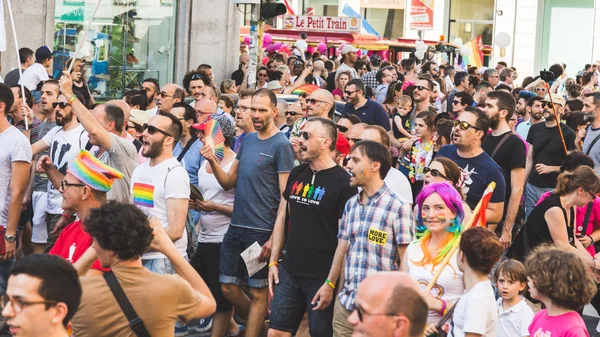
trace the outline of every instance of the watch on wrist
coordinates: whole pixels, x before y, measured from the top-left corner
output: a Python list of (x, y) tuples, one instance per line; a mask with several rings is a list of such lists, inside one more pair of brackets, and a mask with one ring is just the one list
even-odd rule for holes
[(17, 236), (15, 235), (5, 235), (5, 241), (10, 242), (8, 243), (13, 243), (17, 240)]

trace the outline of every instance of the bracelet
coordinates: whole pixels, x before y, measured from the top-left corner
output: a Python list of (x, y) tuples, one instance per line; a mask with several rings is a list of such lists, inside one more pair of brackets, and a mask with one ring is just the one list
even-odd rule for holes
[(276, 261), (274, 261), (268, 264), (268, 266), (269, 268), (273, 266), (278, 266), (278, 262)]
[(438, 299), (442, 302), (442, 306), (439, 312), (440, 315), (443, 316), (445, 315), (446, 310), (447, 306), (447, 302), (442, 299)]
[(332, 289), (335, 289), (335, 285), (327, 278), (325, 281), (325, 283), (329, 285)]
[(77, 99), (77, 97), (74, 93), (69, 100), (68, 103), (70, 105), (72, 105), (75, 99)]
[(587, 237), (589, 237), (591, 241), (590, 246), (594, 245), (595, 241), (591, 235), (587, 235)]
[(70, 219), (70, 217), (63, 213), (62, 215), (61, 213), (61, 216), (67, 218), (65, 219)]

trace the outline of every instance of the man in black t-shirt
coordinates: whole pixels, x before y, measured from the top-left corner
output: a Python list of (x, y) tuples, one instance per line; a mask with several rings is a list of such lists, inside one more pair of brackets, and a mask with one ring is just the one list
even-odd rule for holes
[[(339, 222), (342, 216), (347, 200), (357, 194), (357, 189), (350, 186), (350, 175), (333, 161), (332, 154), (335, 149), (337, 134), (336, 125), (330, 120), (318, 117), (311, 117), (303, 128), (299, 142), (299, 158), (303, 164), (294, 168), (290, 174), (283, 196), (287, 201), (287, 210), (280, 207), (273, 234), (273, 243), (269, 266), (269, 289), (272, 295), (269, 335), (282, 336), (295, 333), (305, 312), (308, 313), (311, 336), (332, 336), (333, 305), (329, 305), (333, 298), (335, 285), (339, 277), (344, 256), (334, 256), (338, 241), (337, 237)], [(284, 242), (286, 214), (289, 219), (289, 231), (286, 242)], [(285, 243), (286, 251), (280, 266), (278, 265), (280, 254)]]
[(501, 233), (500, 240), (506, 250), (512, 242), (512, 230), (515, 223), (520, 224), (520, 219), (516, 219), (523, 191), (526, 159), (526, 150), (523, 141), (511, 131), (508, 122), (516, 110), (516, 103), (511, 94), (503, 91), (492, 91), (488, 95), (484, 109), (490, 120), (490, 127), (492, 132), (485, 137), (482, 146), (483, 150), (502, 168), (506, 184), (506, 188), (504, 208), (502, 220), (499, 225), (497, 232)]
[[(557, 125), (560, 125), (568, 151), (574, 150), (575, 146), (574, 142), (576, 137), (574, 131), (562, 123), (558, 123), (552, 109), (552, 105), (548, 96), (546, 96), (542, 103), (544, 109), (543, 114), (545, 122), (532, 125), (528, 134), (527, 141), (530, 145), (526, 165), (526, 171), (525, 175), (527, 183), (525, 187), (525, 220), (526, 220), (538, 201), (542, 194), (555, 188), (557, 183), (557, 178), (560, 171), (560, 167), (566, 156)], [(561, 96), (553, 94), (552, 98), (557, 112), (564, 107), (565, 101)]]

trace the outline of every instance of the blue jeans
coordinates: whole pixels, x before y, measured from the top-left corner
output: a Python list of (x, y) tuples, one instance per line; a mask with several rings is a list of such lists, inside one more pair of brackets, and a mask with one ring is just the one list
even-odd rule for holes
[(232, 226), (230, 225), (221, 245), (221, 254), (220, 273), (219, 282), (226, 284), (232, 284), (240, 286), (246, 284), (252, 288), (264, 288), (268, 286), (268, 270), (266, 266), (256, 273), (249, 277), (245, 263), (240, 254), (255, 242), (262, 246), (268, 241), (272, 233), (268, 231), (257, 230), (246, 228)]
[(0, 262), (0, 294), (5, 294), (7, 289), (7, 285), (8, 279), (10, 275), (9, 273), (10, 269), (16, 260), (13, 258), (12, 260), (4, 262)]
[(313, 310), (312, 300), (319, 289), (324, 283), (324, 279), (317, 279), (298, 277), (289, 274), (284, 265), (280, 265), (279, 270), (279, 283), (275, 288), (274, 295), (271, 301), (271, 310), (269, 327), (276, 330), (287, 332), (295, 334), (302, 319), (305, 311), (308, 313), (310, 336), (315, 337), (331, 337), (333, 334), (332, 322), (335, 297), (335, 293), (329, 306), (323, 310)]
[(527, 220), (529, 215), (533, 209), (536, 205), (542, 195), (546, 192), (554, 190), (554, 188), (544, 188), (535, 186), (527, 183), (525, 187), (525, 223)]
[[(163, 275), (172, 274), (177, 274), (168, 258), (158, 258), (156, 259), (152, 259), (142, 260), (143, 267), (147, 269), (152, 272)], [(187, 256), (184, 256), (185, 259), (188, 260)]]

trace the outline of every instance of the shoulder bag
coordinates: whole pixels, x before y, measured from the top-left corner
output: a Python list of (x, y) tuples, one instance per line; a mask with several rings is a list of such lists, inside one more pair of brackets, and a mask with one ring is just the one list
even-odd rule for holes
[(150, 336), (144, 325), (142, 320), (135, 311), (119, 283), (118, 280), (111, 270), (103, 275), (111, 291), (118, 303), (122, 311), (125, 315), (133, 332), (139, 337), (150, 337)]

